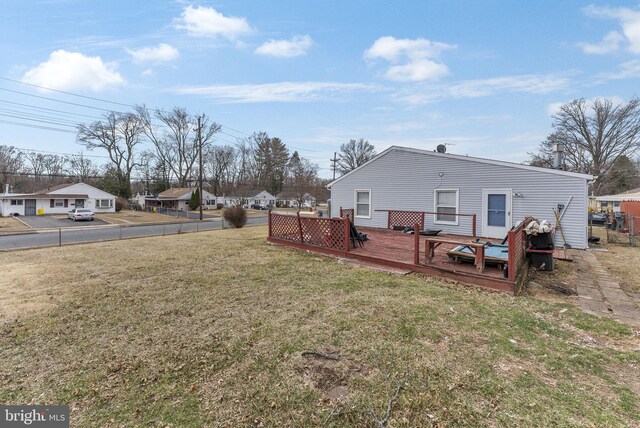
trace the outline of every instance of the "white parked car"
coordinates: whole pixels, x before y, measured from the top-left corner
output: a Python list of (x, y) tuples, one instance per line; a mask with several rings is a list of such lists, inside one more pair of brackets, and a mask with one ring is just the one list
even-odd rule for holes
[(94, 213), (91, 209), (79, 208), (74, 208), (68, 212), (68, 218), (74, 220), (74, 221), (81, 220), (86, 220), (93, 221), (94, 219)]

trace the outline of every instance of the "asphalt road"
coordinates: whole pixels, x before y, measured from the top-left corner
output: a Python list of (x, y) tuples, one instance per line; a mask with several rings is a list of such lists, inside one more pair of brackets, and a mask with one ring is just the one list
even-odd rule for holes
[[(20, 249), (34, 247), (55, 246), (71, 244), (142, 237), (158, 236), (191, 232), (218, 230), (229, 227), (228, 222), (223, 224), (222, 219), (189, 222), (145, 225), (107, 226), (91, 226), (87, 224), (97, 222), (82, 222), (87, 227), (77, 228), (62, 228), (37, 231), (25, 233), (0, 236), (0, 250)], [(267, 217), (254, 217), (248, 219), (247, 225), (267, 224)]]

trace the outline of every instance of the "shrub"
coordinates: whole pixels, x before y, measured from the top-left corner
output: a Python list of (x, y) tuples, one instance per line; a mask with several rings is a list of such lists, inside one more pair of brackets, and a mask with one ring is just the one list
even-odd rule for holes
[(247, 212), (243, 207), (239, 206), (233, 206), (235, 207), (228, 208), (223, 211), (223, 218), (226, 220), (236, 228), (242, 228), (246, 224), (247, 220)]
[(223, 209), (224, 205), (223, 203), (217, 203), (216, 208), (219, 210)]
[(199, 189), (195, 189), (197, 190), (193, 191), (190, 199), (188, 203), (189, 207), (191, 210), (195, 210), (199, 207), (201, 202), (200, 200), (200, 196)]
[(127, 203), (126, 199), (122, 197), (120, 197), (116, 200), (115, 205), (115, 211), (118, 212), (119, 212), (126, 207)]

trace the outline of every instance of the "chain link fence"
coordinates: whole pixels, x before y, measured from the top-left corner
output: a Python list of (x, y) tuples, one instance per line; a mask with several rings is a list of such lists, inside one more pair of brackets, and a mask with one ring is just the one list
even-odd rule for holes
[(622, 213), (615, 213), (607, 218), (607, 221), (603, 224), (589, 220), (589, 235), (590, 241), (595, 238), (599, 238), (601, 242), (637, 247), (640, 243), (640, 217)]
[[(106, 241), (169, 235), (217, 230), (232, 228), (224, 219), (218, 217), (214, 219), (187, 221), (175, 223), (123, 225), (93, 226), (66, 228), (47, 229), (4, 235), (0, 235), (0, 250), (10, 250), (43, 247), (61, 246), (72, 244)], [(266, 217), (255, 217), (247, 219), (247, 225), (267, 225)]]

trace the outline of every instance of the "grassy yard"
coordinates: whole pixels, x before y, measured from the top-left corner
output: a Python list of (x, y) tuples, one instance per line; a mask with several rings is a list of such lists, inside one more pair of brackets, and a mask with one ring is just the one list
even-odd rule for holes
[[(3, 271), (0, 283), (0, 403), (58, 403), (71, 405), (72, 426), (231, 426), (376, 426), (388, 416), (388, 426), (636, 426), (640, 424), (640, 339), (637, 333), (614, 321), (592, 317), (567, 304), (548, 303), (537, 299), (485, 292), (416, 275), (396, 276), (343, 264), (336, 260), (265, 244), (266, 227), (251, 228), (14, 252), (0, 254)], [(308, 350), (324, 355), (304, 354)]]
[(29, 230), (31, 229), (26, 225), (20, 221), (13, 217), (0, 217), (0, 234), (4, 233), (19, 232)]
[[(626, 291), (633, 293), (640, 293), (640, 276), (638, 268), (640, 265), (640, 247), (631, 247), (628, 243), (628, 238), (625, 236), (616, 237), (620, 243), (607, 243), (606, 230), (603, 226), (598, 228), (594, 227), (593, 234), (601, 238), (599, 247), (607, 249), (607, 252), (594, 252), (601, 264), (619, 281), (621, 287)], [(612, 235), (618, 232), (609, 231)]]

